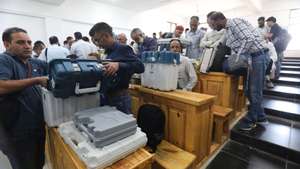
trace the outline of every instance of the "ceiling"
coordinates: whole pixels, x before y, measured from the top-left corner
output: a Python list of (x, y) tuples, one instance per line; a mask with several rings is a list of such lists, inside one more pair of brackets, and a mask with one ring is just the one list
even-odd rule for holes
[(98, 2), (112, 5), (120, 7), (128, 10), (140, 12), (141, 11), (147, 10), (159, 7), (166, 5), (167, 5), (176, 1), (179, 1), (177, 0), (93, 0), (97, 2)]

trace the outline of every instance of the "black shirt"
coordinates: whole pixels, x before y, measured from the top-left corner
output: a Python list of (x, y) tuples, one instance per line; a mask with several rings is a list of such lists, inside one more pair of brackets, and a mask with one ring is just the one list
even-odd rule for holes
[(123, 45), (115, 42), (110, 48), (106, 49), (107, 59), (111, 59), (110, 60), (119, 62), (119, 69), (116, 73), (117, 75), (117, 79), (119, 79), (118, 83), (112, 88), (111, 88), (106, 92), (113, 92), (122, 89), (127, 89), (129, 86), (129, 82), (131, 78), (131, 76), (135, 73), (143, 73), (144, 71), (144, 66), (142, 62), (140, 60), (134, 53), (131, 47), (127, 45)]
[(274, 39), (279, 37), (281, 32), (281, 30), (282, 28), (276, 23), (271, 27), (270, 32), (271, 34), (272, 32), (272, 36), (271, 40), (273, 41)]

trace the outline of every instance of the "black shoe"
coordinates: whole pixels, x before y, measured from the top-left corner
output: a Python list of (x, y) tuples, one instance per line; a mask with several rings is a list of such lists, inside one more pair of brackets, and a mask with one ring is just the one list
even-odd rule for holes
[(256, 124), (254, 123), (241, 123), (239, 127), (239, 130), (246, 131), (250, 131), (255, 128), (256, 128)]
[(258, 120), (256, 123), (260, 125), (265, 125), (269, 124), (269, 121), (266, 119), (261, 119), (263, 120)]

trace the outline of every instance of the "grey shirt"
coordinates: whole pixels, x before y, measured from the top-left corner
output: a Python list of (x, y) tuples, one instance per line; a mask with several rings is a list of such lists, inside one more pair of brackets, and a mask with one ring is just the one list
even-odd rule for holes
[[(42, 129), (44, 126), (43, 110), (41, 94), (39, 89), (37, 85), (36, 85), (25, 88), (17, 93), (17, 98), (19, 106), (19, 110), (14, 123), (13, 127), (13, 131), (20, 131)], [(31, 68), (31, 76), (34, 77), (43, 76), (47, 74), (47, 66), (46, 62), (36, 59), (29, 58), (28, 64), (24, 64), (18, 57), (7, 53), (2, 53), (0, 56), (0, 80), (15, 80), (26, 79)]]

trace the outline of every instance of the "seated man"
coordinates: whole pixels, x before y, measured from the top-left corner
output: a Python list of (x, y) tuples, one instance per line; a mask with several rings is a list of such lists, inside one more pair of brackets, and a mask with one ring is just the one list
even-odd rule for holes
[(179, 39), (172, 39), (170, 42), (170, 49), (173, 53), (174, 52), (180, 53), (180, 63), (179, 67), (178, 84), (178, 88), (185, 90), (192, 91), (193, 87), (197, 84), (197, 76), (193, 66), (189, 59), (181, 54), (182, 52), (182, 45)]

